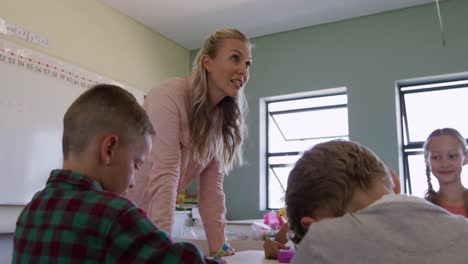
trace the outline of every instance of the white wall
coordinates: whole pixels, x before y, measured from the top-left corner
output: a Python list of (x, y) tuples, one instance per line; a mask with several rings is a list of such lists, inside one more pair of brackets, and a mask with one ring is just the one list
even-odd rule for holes
[[(57, 58), (65, 62), (144, 91), (148, 91), (154, 84), (167, 77), (188, 75), (189, 69), (189, 51), (122, 14), (96, 0), (43, 0), (39, 1), (19, 0), (0, 0), (0, 18), (6, 21), (47, 37), (50, 43), (48, 49), (44, 49), (19, 40), (2, 35), (0, 37)], [(21, 206), (6, 206), (0, 205), (0, 233), (13, 232), (16, 219), (22, 208)], [(7, 89), (1, 85), (0, 89)]]

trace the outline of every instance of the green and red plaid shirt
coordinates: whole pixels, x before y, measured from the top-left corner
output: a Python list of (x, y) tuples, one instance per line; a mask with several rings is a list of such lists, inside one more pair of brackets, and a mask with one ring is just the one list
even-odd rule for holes
[[(17, 221), (14, 242), (13, 263), (206, 263), (201, 253), (194, 245), (187, 243), (173, 243), (164, 231), (159, 230), (146, 216), (144, 212), (128, 200), (117, 195), (103, 190), (99, 183), (77, 172), (58, 170), (53, 170), (45, 189), (35, 194), (32, 200), (22, 212)], [(219, 263), (213, 260), (205, 260), (211, 263)]]

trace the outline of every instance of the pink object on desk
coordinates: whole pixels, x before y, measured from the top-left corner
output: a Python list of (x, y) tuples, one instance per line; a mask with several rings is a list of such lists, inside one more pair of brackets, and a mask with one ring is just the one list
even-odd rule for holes
[(281, 263), (289, 263), (293, 257), (295, 252), (294, 250), (286, 250), (280, 249), (279, 253), (278, 254), (278, 262)]
[(269, 211), (268, 213), (264, 214), (264, 224), (268, 225), (269, 226), (275, 230), (278, 230), (285, 224), (282, 218), (278, 216), (278, 214), (277, 213), (273, 211)]

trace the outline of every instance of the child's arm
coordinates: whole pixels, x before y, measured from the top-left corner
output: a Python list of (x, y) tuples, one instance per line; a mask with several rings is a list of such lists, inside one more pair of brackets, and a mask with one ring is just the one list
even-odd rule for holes
[(283, 244), (285, 244), (289, 241), (288, 240), (287, 234), (290, 230), (287, 224), (284, 224), (279, 231), (275, 234), (274, 238), (276, 239), (274, 240)]
[[(181, 263), (188, 263), (201, 264), (206, 263), (201, 251), (192, 244), (188, 243), (173, 243), (169, 238), (166, 232), (160, 230), (156, 227), (151, 222), (139, 208), (131, 208), (126, 212), (115, 220), (109, 231), (107, 239), (108, 244), (107, 248), (106, 261), (120, 263), (174, 263), (176, 260)], [(209, 260), (208, 263), (223, 263), (213, 260)]]
[(264, 249), (265, 257), (268, 259), (275, 259), (278, 257), (278, 253), (280, 249), (289, 249), (289, 247), (285, 246), (288, 240), (287, 236), (287, 232), (289, 232), (288, 224), (284, 224), (281, 229), (275, 234), (274, 239), (267, 239), (264, 243)]
[(288, 249), (290, 248), (284, 245), (284, 244), (271, 239), (266, 239), (264, 243), (264, 249), (265, 257), (268, 259), (276, 259), (278, 258), (278, 254), (280, 249)]

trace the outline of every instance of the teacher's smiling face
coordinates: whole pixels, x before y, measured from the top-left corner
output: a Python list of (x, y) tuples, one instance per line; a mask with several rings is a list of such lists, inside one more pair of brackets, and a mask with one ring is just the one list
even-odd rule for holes
[(237, 97), (249, 78), (249, 70), (252, 60), (251, 56), (250, 43), (236, 39), (224, 39), (221, 43), (214, 57), (205, 56), (203, 60), (203, 65), (207, 73), (208, 93), (209, 99), (212, 104), (218, 104), (225, 96), (233, 97)]

